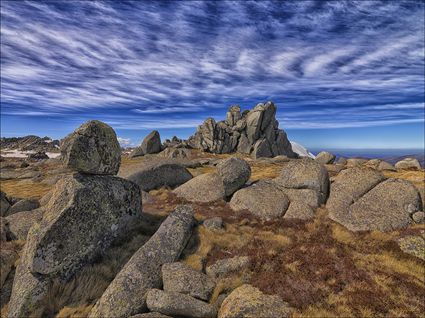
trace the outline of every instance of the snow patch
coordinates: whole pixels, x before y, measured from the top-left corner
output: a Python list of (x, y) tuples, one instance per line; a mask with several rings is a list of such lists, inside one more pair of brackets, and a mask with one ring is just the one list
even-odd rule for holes
[(305, 147), (295, 142), (291, 141), (290, 142), (292, 146), (292, 150), (296, 153), (301, 157), (309, 157), (314, 159), (315, 157), (312, 153), (308, 151)]

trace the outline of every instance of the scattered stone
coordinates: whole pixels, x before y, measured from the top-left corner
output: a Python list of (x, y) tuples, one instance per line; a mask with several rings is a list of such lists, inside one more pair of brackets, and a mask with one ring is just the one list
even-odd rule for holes
[(42, 160), (49, 159), (48, 155), (44, 152), (43, 151), (39, 151), (39, 152), (29, 154), (28, 157), (28, 159), (38, 160)]
[(215, 287), (215, 282), (210, 277), (205, 274), (195, 270), (186, 264), (179, 262), (164, 264), (162, 268), (163, 290), (169, 292), (173, 292), (190, 295), (191, 296), (205, 301), (209, 300)]
[(223, 229), (223, 221), (221, 217), (212, 217), (214, 218), (207, 219), (203, 221), (203, 224), (207, 229), (212, 230), (219, 230)]
[(116, 276), (92, 310), (89, 317), (97, 317), (101, 318), (106, 317), (125, 318), (138, 313), (146, 311), (146, 300), (145, 295), (149, 289), (156, 288), (160, 288), (162, 284), (161, 273), (161, 268), (163, 264), (177, 261), (186, 245), (191, 235), (194, 224), (193, 209), (189, 206), (178, 206), (167, 218), (161, 225), (155, 234), (151, 237), (147, 243), (138, 250)]
[(158, 163), (154, 163), (149, 165), (125, 178), (139, 185), (140, 189), (144, 191), (148, 191), (159, 188), (165, 186), (174, 187), (183, 184), (187, 183), (192, 177), (191, 173), (182, 165), (176, 163), (168, 162), (162, 162)]
[(30, 211), (26, 211), (18, 212), (8, 216), (5, 218), (6, 226), (6, 230), (7, 236), (9, 240), (26, 240), (29, 231), (31, 227), (35, 224), (40, 222), (43, 216), (44, 210), (43, 208), (39, 208)]
[(275, 183), (268, 181), (260, 181), (250, 186), (237, 191), (233, 196), (230, 202), (230, 207), (236, 211), (246, 210), (258, 217), (264, 220), (270, 220), (278, 218), (284, 215), (289, 205), (289, 200), (287, 196)]
[(421, 166), (419, 162), (416, 158), (406, 158), (400, 161), (399, 161), (395, 164), (395, 168), (400, 169), (407, 169), (420, 170), (421, 168)]
[(235, 289), (223, 302), (218, 314), (218, 318), (229, 318), (252, 317), (250, 318), (259, 317), (268, 317), (285, 318), (290, 316), (292, 310), (287, 303), (283, 301), (280, 297), (272, 295), (267, 295), (263, 293), (258, 289), (250, 285), (246, 284)]
[(377, 169), (380, 171), (386, 171), (384, 170), (391, 171), (396, 171), (396, 168), (392, 165), (384, 161), (381, 161), (378, 166)]
[(316, 156), (315, 161), (316, 161), (321, 164), (330, 164), (334, 163), (336, 156), (330, 152), (322, 151)]
[(415, 223), (420, 223), (418, 224), (425, 223), (425, 212), (421, 211), (417, 211), (412, 214), (412, 219), (413, 219)]
[(160, 139), (160, 135), (158, 131), (154, 130), (149, 134), (145, 137), (142, 143), (139, 147), (135, 148), (130, 155), (130, 157), (135, 157), (142, 156), (148, 154), (152, 154), (159, 153), (162, 149), (161, 141)]
[(214, 263), (206, 268), (206, 274), (214, 278), (223, 277), (233, 272), (239, 271), (246, 268), (250, 265), (250, 260), (248, 256), (236, 256), (236, 257), (219, 260)]
[(412, 255), (421, 259), (425, 261), (425, 231), (421, 231), (421, 233), (417, 235), (410, 235), (400, 238), (396, 241), (402, 251), (408, 254)]
[(121, 233), (130, 229), (141, 217), (140, 192), (138, 186), (131, 182), (114, 176), (99, 176), (77, 174), (65, 177), (57, 183), (53, 191), (52, 197), (46, 207), (42, 220), (30, 228), (23, 254), (23, 261), (18, 265), (9, 308), (9, 317), (16, 317), (28, 316), (34, 308), (41, 308), (39, 302), (45, 295), (48, 286), (53, 278), (66, 280), (73, 276), (82, 266), (107, 249), (115, 238)]
[(18, 201), (18, 202), (11, 206), (7, 213), (7, 215), (11, 215), (15, 213), (25, 211), (29, 211), (35, 209), (37, 209), (40, 205), (38, 201), (39, 200), (31, 199), (22, 199)]
[(78, 128), (64, 139), (61, 147), (62, 159), (65, 166), (76, 171), (91, 174), (96, 174), (113, 175), (117, 174), (120, 165), (121, 149), (114, 131), (111, 127), (104, 123), (96, 120), (87, 122)]
[(215, 318), (217, 314), (216, 308), (213, 306), (207, 303), (187, 295), (174, 292), (168, 292), (157, 289), (152, 289), (148, 291), (146, 300), (149, 310), (162, 313), (166, 315), (187, 317), (194, 318)]
[(225, 187), (221, 176), (216, 173), (208, 173), (197, 176), (185, 183), (180, 186), (173, 191), (178, 197), (181, 197), (189, 201), (198, 202), (212, 202), (226, 198), (225, 191)]
[(222, 177), (225, 190), (225, 195), (229, 196), (242, 187), (249, 179), (251, 175), (251, 169), (249, 165), (245, 160), (233, 157), (224, 160), (217, 165), (217, 170), (218, 174)]

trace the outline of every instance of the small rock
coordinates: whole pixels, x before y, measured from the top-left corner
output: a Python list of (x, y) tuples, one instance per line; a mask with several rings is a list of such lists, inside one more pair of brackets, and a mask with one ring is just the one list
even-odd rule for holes
[(180, 262), (176, 262), (162, 265), (162, 271), (163, 287), (164, 291), (185, 294), (208, 302), (215, 287), (215, 282), (208, 276), (200, 272), (195, 270), (187, 265)]
[(273, 318), (286, 318), (290, 316), (292, 310), (287, 303), (283, 301), (280, 297), (272, 295), (267, 295), (263, 293), (258, 289), (250, 285), (246, 284), (235, 289), (223, 302), (218, 314), (218, 318), (262, 317)]
[(234, 256), (236, 257), (219, 260), (214, 263), (206, 268), (206, 274), (214, 278), (224, 277), (230, 273), (242, 270), (242, 269), (247, 268), (250, 264), (250, 260), (248, 256)]
[(207, 303), (187, 295), (174, 292), (168, 292), (157, 289), (152, 289), (148, 291), (146, 300), (149, 310), (158, 312), (172, 316), (179, 316), (195, 318), (215, 318), (217, 314), (215, 307)]
[(416, 223), (424, 223), (425, 221), (425, 212), (421, 211), (418, 211), (412, 214), (412, 218), (415, 222)]
[(395, 168), (400, 169), (407, 169), (420, 170), (421, 168), (421, 166), (419, 162), (416, 158), (406, 158), (400, 161), (399, 161), (395, 164)]
[(76, 171), (91, 174), (98, 174), (113, 175), (117, 174), (120, 165), (121, 149), (115, 133), (111, 127), (104, 123), (99, 121), (94, 120), (85, 123), (64, 139), (61, 147), (62, 159), (65, 166)]
[(217, 170), (218, 174), (222, 177), (226, 196), (230, 196), (231, 195), (245, 184), (249, 179), (251, 175), (251, 169), (249, 165), (245, 160), (233, 157), (224, 160), (217, 165)]
[(223, 227), (223, 221), (221, 217), (212, 217), (214, 218), (207, 219), (203, 221), (203, 224), (207, 229), (212, 230), (221, 230)]
[(315, 161), (316, 161), (321, 164), (330, 164), (334, 163), (336, 156), (330, 152), (322, 151), (316, 156)]

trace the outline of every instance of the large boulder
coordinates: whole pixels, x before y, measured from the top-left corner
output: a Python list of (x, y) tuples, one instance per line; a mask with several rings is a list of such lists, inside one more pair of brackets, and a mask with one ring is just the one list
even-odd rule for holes
[(63, 280), (69, 279), (77, 272), (80, 267), (108, 248), (114, 239), (120, 234), (132, 227), (141, 216), (140, 193), (139, 187), (130, 181), (112, 176), (100, 176), (84, 175), (79, 173), (62, 178), (56, 185), (53, 191), (52, 197), (46, 207), (41, 221), (32, 226), (28, 234), (22, 260), (17, 269), (11, 298), (9, 306), (9, 317), (20, 317), (30, 315), (33, 309), (42, 306), (37, 302), (44, 297), (51, 279), (56, 278)]
[(289, 205), (289, 200), (287, 196), (275, 183), (268, 181), (260, 181), (250, 186), (239, 190), (233, 195), (233, 196), (230, 202), (230, 206), (233, 210), (238, 211), (246, 210), (258, 217), (264, 220), (270, 220), (283, 216)]
[(178, 206), (167, 218), (161, 225), (157, 231), (131, 258), (116, 276), (94, 307), (90, 313), (89, 317), (106, 317), (125, 318), (146, 311), (146, 294), (149, 289), (156, 288), (160, 288), (162, 284), (161, 273), (161, 267), (166, 263), (174, 262), (178, 260), (190, 237), (195, 223), (193, 215), (193, 209), (189, 206)]
[(198, 202), (212, 202), (226, 198), (226, 193), (225, 188), (222, 177), (216, 173), (208, 173), (199, 175), (178, 187), (173, 191), (178, 197), (181, 197), (189, 201)]
[(130, 157), (135, 157), (142, 156), (148, 154), (153, 154), (161, 152), (162, 148), (161, 142), (160, 135), (158, 131), (154, 130), (145, 137), (140, 146), (134, 149), (130, 155)]
[(43, 208), (39, 208), (30, 211), (26, 211), (18, 212), (14, 214), (10, 215), (5, 218), (7, 236), (9, 240), (26, 240), (28, 232), (33, 225), (40, 222), (43, 216), (44, 210)]
[(187, 295), (174, 292), (168, 292), (157, 289), (151, 289), (147, 294), (147, 300), (146, 300), (149, 310), (172, 316), (192, 318), (215, 318), (217, 314), (217, 310), (216, 307), (207, 303)]
[(90, 174), (113, 175), (117, 174), (120, 165), (121, 149), (115, 133), (111, 127), (104, 123), (96, 120), (93, 120), (85, 123), (64, 139), (61, 146), (62, 159), (65, 166), (76, 171)]
[(317, 155), (315, 159), (318, 163), (323, 164), (330, 164), (334, 163), (336, 156), (330, 152), (322, 151)]
[(416, 158), (406, 158), (404, 159), (399, 161), (395, 164), (395, 168), (400, 169), (407, 169), (420, 170), (421, 168), (421, 166), (419, 162)]
[(218, 314), (218, 318), (239, 318), (243, 317), (250, 318), (264, 317), (271, 318), (285, 318), (290, 316), (292, 310), (287, 303), (283, 301), (280, 297), (272, 295), (267, 295), (263, 293), (258, 289), (250, 285), (246, 284), (237, 288), (227, 297), (225, 299), (222, 304)]
[(211, 278), (204, 274), (195, 270), (186, 264), (179, 262), (164, 264), (162, 268), (163, 289), (168, 292), (173, 292), (190, 295), (201, 300), (208, 301), (215, 287), (215, 282)]
[(353, 168), (342, 172), (335, 179), (331, 187), (331, 191), (327, 206), (330, 218), (353, 231), (362, 231), (371, 230), (390, 231), (404, 228), (413, 223), (412, 214), (417, 211), (421, 210), (422, 206), (421, 199), (418, 191), (414, 185), (407, 181), (396, 179), (385, 179), (379, 172), (369, 169)]
[(11, 206), (7, 213), (7, 215), (11, 215), (15, 213), (25, 211), (29, 211), (35, 209), (37, 209), (40, 205), (37, 199), (22, 199), (20, 200)]
[(245, 160), (233, 157), (232, 158), (226, 159), (220, 162), (217, 166), (217, 172), (222, 178), (225, 189), (225, 195), (229, 196), (231, 195), (245, 184), (249, 179), (251, 175), (251, 169), (249, 165)]
[(192, 179), (191, 173), (183, 166), (177, 163), (169, 162), (160, 162), (152, 164), (146, 166), (140, 170), (126, 177), (126, 179), (130, 180), (139, 185), (140, 189), (144, 191), (148, 191), (159, 188), (165, 186), (174, 187), (183, 184)]

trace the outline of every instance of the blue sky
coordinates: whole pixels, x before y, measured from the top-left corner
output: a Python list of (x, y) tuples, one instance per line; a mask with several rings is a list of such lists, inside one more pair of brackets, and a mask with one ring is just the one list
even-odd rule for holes
[(240, 104), (243, 109), (250, 109), (258, 102), (273, 100), (278, 107), (278, 120), (291, 139), (312, 148), (424, 148), (424, 1), (356, 1), (234, 1), (149, 1), (144, 2), (116, 1), (1, 1), (1, 136), (34, 134), (61, 138), (88, 119), (102, 119), (115, 128), (122, 144), (137, 144), (151, 129), (158, 129), (163, 137), (188, 137), (204, 119), (210, 116), (222, 120), (229, 105)]

